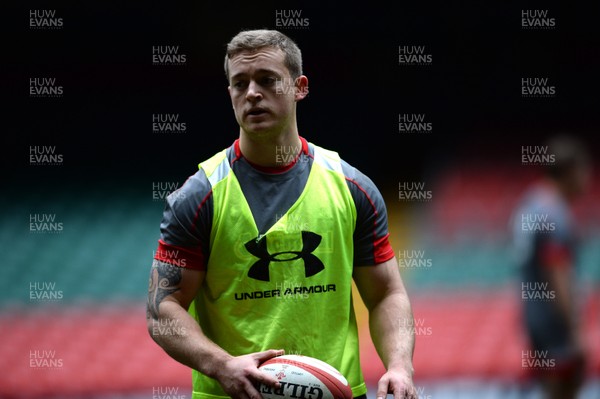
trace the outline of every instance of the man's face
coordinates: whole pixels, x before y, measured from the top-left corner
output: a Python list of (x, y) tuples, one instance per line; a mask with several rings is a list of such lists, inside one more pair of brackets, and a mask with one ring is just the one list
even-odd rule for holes
[(290, 128), (295, 122), (295, 102), (299, 100), (295, 86), (287, 68), (284, 64), (284, 53), (279, 49), (271, 47), (267, 47), (251, 51), (244, 51), (232, 57), (229, 61), (229, 68), (230, 84), (228, 88), (237, 121), (240, 126), (247, 134), (257, 137), (273, 137)]

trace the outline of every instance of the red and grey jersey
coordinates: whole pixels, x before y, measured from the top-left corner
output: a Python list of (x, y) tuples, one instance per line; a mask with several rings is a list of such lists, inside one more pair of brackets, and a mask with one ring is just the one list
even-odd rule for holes
[[(155, 255), (155, 259), (171, 264), (196, 270), (204, 270), (210, 255), (210, 237), (213, 219), (212, 187), (203, 170), (200, 170), (186, 180), (181, 188), (169, 195), (164, 211), (158, 248)], [(259, 231), (263, 234), (297, 201), (305, 186), (314, 158), (314, 147), (301, 137), (302, 149), (290, 165), (279, 168), (269, 168), (255, 165), (245, 159), (239, 148), (239, 140), (235, 141), (226, 151), (231, 168), (238, 179)], [(358, 170), (342, 160), (342, 170), (356, 207), (357, 219), (353, 235), (354, 245), (354, 267), (374, 265), (387, 261), (394, 256), (389, 240), (387, 214), (383, 198), (373, 182)], [(282, 154), (283, 158), (291, 154)]]

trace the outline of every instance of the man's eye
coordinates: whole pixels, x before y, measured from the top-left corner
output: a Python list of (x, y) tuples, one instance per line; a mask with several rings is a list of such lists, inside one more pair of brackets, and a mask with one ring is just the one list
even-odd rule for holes
[(262, 79), (262, 84), (267, 86), (272, 85), (276, 83), (277, 79), (273, 77), (266, 77)]
[(234, 88), (241, 89), (243, 89), (246, 85), (247, 84), (243, 81), (236, 81), (238, 82), (234, 82)]

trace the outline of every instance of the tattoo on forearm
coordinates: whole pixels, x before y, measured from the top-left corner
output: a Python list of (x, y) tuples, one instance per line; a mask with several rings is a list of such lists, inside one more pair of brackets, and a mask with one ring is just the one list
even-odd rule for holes
[(175, 292), (180, 290), (180, 284), (182, 277), (181, 268), (154, 259), (150, 273), (148, 294), (147, 307), (147, 317), (157, 320), (159, 315), (158, 310), (160, 304), (165, 297)]

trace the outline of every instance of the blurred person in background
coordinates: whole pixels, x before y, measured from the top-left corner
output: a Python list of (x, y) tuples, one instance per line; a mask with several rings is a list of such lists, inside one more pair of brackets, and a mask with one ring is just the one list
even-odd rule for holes
[(564, 399), (575, 398), (584, 378), (584, 347), (579, 316), (575, 269), (576, 265), (576, 241), (575, 223), (571, 209), (573, 202), (586, 191), (591, 175), (590, 159), (586, 148), (579, 140), (566, 136), (556, 136), (548, 141), (545, 147), (548, 156), (543, 177), (528, 189), (519, 203), (513, 219), (513, 231), (522, 281), (522, 295), (525, 327), (531, 350), (525, 356), (531, 369), (535, 371), (535, 376), (541, 383), (546, 397)]

